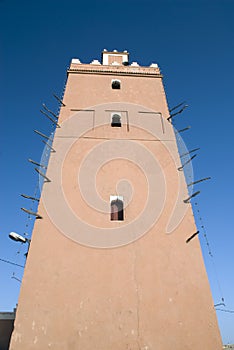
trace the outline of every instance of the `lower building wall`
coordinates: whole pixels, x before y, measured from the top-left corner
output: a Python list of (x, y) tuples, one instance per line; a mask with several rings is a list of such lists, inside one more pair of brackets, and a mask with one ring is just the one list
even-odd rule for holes
[[(46, 349), (61, 350), (201, 350), (222, 350), (222, 344), (211, 294), (201, 252), (198, 235), (186, 242), (197, 230), (194, 220), (191, 204), (183, 202), (188, 195), (183, 175), (178, 169), (180, 163), (173, 131), (168, 123), (163, 126), (160, 116), (151, 118), (147, 113), (142, 126), (142, 106), (97, 106), (95, 113), (95, 124), (100, 126), (93, 130), (85, 125), (94, 121), (84, 111), (74, 115), (63, 127), (57, 130), (53, 144), (55, 151), (51, 156), (46, 175), (51, 181), (44, 184), (38, 211), (42, 219), (36, 220), (21, 289), (14, 331), (11, 342), (10, 350), (42, 350)], [(110, 196), (117, 194), (130, 199), (124, 210), (124, 221), (110, 221)], [(107, 119), (107, 110), (128, 111), (122, 131), (102, 123), (102, 118)], [(182, 211), (182, 215), (168, 234), (167, 229), (169, 220), (179, 207)], [(93, 198), (107, 206), (103, 208), (93, 204)], [(127, 179), (132, 189), (132, 193), (125, 182), (121, 184), (121, 179)], [(157, 129), (157, 136), (149, 134), (147, 127), (151, 130)], [(76, 134), (82, 130), (90, 130), (80, 137)], [(128, 237), (126, 244), (119, 240)], [(104, 236), (105, 246), (99, 241)], [(95, 164), (97, 157), (101, 163)], [(91, 237), (88, 244), (83, 243)], [(95, 150), (96, 157), (91, 157)]]

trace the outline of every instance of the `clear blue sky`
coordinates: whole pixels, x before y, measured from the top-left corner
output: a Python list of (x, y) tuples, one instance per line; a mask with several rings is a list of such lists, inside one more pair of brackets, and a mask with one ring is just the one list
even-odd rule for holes
[[(152, 62), (158, 63), (164, 75), (164, 82), (170, 107), (186, 99), (190, 107), (176, 119), (177, 129), (192, 125), (190, 131), (184, 132), (183, 137), (189, 149), (200, 147), (200, 151), (193, 163), (196, 179), (211, 176), (212, 180), (195, 187), (201, 191), (198, 201), (214, 259), (210, 259), (203, 236), (200, 237), (205, 261), (215, 303), (219, 303), (224, 295), (227, 310), (234, 310), (234, 283), (233, 262), (234, 258), (233, 205), (234, 192), (232, 181), (234, 177), (233, 155), (234, 141), (234, 117), (233, 113), (234, 93), (233, 83), (234, 75), (234, 2), (226, 0), (138, 0), (98, 1), (90, 0), (86, 2), (77, 0), (57, 1), (0, 0), (0, 68), (1, 84), (0, 88), (1, 112), (1, 201), (0, 258), (24, 264), (24, 255), (26, 248), (8, 239), (9, 231), (24, 233), (26, 228), (27, 215), (20, 210), (21, 206), (28, 207), (28, 202), (19, 195), (22, 193), (33, 194), (37, 180), (37, 176), (27, 158), (40, 159), (43, 146), (40, 137), (33, 133), (33, 129), (38, 129), (48, 134), (51, 130), (51, 125), (39, 112), (43, 101), (54, 110), (58, 107), (51, 93), (61, 94), (70, 59), (77, 56), (82, 62), (90, 63), (92, 59), (100, 59), (102, 49), (129, 50), (131, 61), (138, 61), (140, 65), (148, 65)], [(13, 276), (21, 280), (23, 269), (0, 261), (0, 310), (11, 310), (17, 302), (20, 284)], [(216, 311), (224, 343), (234, 342), (234, 313)], [(215, 270), (222, 290), (218, 285)], [(29, 221), (29, 232), (32, 225)]]

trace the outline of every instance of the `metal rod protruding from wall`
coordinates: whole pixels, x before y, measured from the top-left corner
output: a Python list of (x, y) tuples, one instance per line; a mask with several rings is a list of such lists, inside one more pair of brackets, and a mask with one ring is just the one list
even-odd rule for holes
[(196, 232), (189, 237), (186, 241), (186, 243), (189, 243), (193, 238), (199, 234), (199, 231)]
[(66, 106), (60, 98), (55, 94), (52, 95), (59, 101), (61, 105), (65, 107)]
[(11, 278), (16, 280), (21, 283), (23, 282), (18, 278), (14, 276), (11, 277)]
[(200, 148), (195, 148), (197, 149), (194, 149), (185, 153), (180, 156), (181, 157), (185, 156), (194, 152), (198, 150), (200, 150)]
[(36, 219), (42, 219), (42, 216), (37, 213), (22, 207), (21, 210), (27, 213), (36, 217)]
[(47, 169), (47, 166), (41, 164), (31, 159), (28, 159), (29, 162), (38, 166), (43, 167), (41, 168)]
[(46, 116), (52, 123), (56, 125), (56, 127), (59, 127), (60, 129), (60, 125), (56, 122), (58, 121), (55, 120), (45, 112), (42, 110), (39, 111)]
[(34, 200), (39, 202), (39, 199), (34, 197), (23, 194), (21, 194), (21, 196), (27, 199)]
[(196, 181), (189, 184), (188, 183), (188, 187), (196, 184), (207, 180), (211, 179), (211, 177), (206, 177), (208, 178), (204, 178)]
[(186, 105), (177, 112), (169, 116), (167, 119), (169, 121), (177, 115), (183, 112), (184, 110), (185, 109), (189, 106), (187, 105)]
[(45, 105), (45, 103), (42, 104), (42, 105), (45, 110), (50, 113), (57, 119), (58, 119), (58, 116)]
[(184, 166), (191, 162), (197, 155), (196, 154), (194, 155), (186, 162), (180, 167), (178, 169), (180, 172), (184, 167)]
[(39, 173), (39, 175), (41, 175), (46, 181), (47, 182), (51, 182), (51, 180), (37, 168), (35, 168), (35, 171)]
[(217, 303), (219, 304), (215, 304), (214, 307), (222, 306), (226, 306), (225, 303)]
[(191, 195), (191, 196), (184, 200), (184, 203), (188, 203), (191, 201), (189, 200), (196, 196), (201, 192), (199, 191), (196, 192)]
[(45, 145), (49, 147), (49, 148), (52, 152), (56, 152), (55, 149), (44, 140), (41, 141), (45, 144)]
[(178, 108), (186, 103), (186, 101), (183, 102), (170, 109), (169, 110), (170, 113), (174, 110)]
[(37, 130), (34, 130), (35, 133), (47, 139), (47, 140), (51, 140), (50, 137), (49, 137), (46, 135)]
[(188, 130), (192, 127), (190, 126), (187, 127), (183, 129), (179, 129), (181, 130), (176, 131), (176, 135), (177, 134)]

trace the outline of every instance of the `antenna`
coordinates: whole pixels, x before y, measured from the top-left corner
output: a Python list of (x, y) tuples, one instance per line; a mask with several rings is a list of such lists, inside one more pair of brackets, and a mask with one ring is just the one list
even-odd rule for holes
[(59, 101), (61, 105), (65, 107), (66, 106), (63, 102), (57, 95), (53, 93), (53, 96)]
[(56, 122), (58, 121), (55, 120), (45, 112), (42, 110), (39, 111), (46, 116), (52, 123), (56, 125), (56, 127), (59, 127), (60, 129), (60, 125)]

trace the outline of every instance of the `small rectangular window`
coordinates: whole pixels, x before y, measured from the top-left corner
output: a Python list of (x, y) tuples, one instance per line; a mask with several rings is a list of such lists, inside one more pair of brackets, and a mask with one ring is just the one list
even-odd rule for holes
[(124, 214), (123, 197), (121, 196), (110, 196), (110, 204), (111, 208), (110, 219), (112, 221), (123, 221), (124, 219)]
[(121, 85), (121, 82), (118, 80), (112, 80), (112, 89), (120, 89)]
[(121, 115), (116, 113), (113, 113), (111, 119), (112, 117), (111, 122), (111, 126), (114, 127), (121, 127)]

